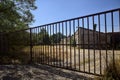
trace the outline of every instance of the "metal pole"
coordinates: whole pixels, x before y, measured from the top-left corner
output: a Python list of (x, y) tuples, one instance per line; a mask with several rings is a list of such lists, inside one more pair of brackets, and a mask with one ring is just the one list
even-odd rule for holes
[(30, 27), (30, 63), (32, 63), (33, 62), (32, 57), (32, 46), (33, 48), (32, 43), (32, 29)]

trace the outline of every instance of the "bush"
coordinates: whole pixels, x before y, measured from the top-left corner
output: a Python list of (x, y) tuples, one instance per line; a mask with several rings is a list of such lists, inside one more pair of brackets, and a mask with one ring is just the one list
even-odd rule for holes
[(72, 46), (75, 47), (76, 47), (76, 41), (77, 40), (73, 39), (71, 41)]
[(114, 64), (113, 65), (113, 60), (110, 61), (104, 71), (104, 76), (100, 78), (95, 78), (98, 80), (120, 80), (120, 59), (116, 59)]
[(108, 67), (106, 67), (104, 74), (105, 74), (104, 78), (103, 79), (107, 80), (105, 79), (112, 80), (120, 80), (120, 59), (116, 59), (114, 65), (112, 61), (109, 62)]

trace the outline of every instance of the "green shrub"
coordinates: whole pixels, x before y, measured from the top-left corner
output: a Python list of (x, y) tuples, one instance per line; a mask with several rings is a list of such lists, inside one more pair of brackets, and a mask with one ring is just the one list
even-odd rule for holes
[(73, 39), (71, 41), (72, 46), (75, 47), (76, 47), (76, 41), (77, 40)]

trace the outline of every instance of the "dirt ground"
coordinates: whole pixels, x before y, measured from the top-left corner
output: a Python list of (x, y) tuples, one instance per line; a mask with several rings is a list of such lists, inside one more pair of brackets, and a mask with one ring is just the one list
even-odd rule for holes
[(63, 69), (52, 67), (44, 65), (38, 64), (40, 65), (33, 64), (35, 65), (0, 65), (0, 80), (93, 80), (94, 76), (92, 75), (85, 74), (76, 72)]
[[(89, 65), (90, 67), (90, 73), (94, 73), (94, 70), (99, 74), (101, 70), (102, 74), (106, 63), (106, 59), (109, 62), (113, 57), (113, 51), (111, 50), (102, 50), (84, 49), (80, 49), (72, 47), (58, 46), (46, 46), (45, 48), (38, 46), (39, 47), (34, 47), (33, 53), (38, 57), (42, 54), (44, 53), (45, 54), (53, 57), (57, 56), (61, 59), (64, 59), (64, 61), (58, 62), (56, 63), (63, 63), (69, 65), (67, 66), (72, 65), (72, 66), (74, 70), (74, 63), (76, 63), (76, 69), (79, 69), (79, 64), (80, 66), (80, 71), (84, 71), (84, 69), (83, 69), (85, 66), (85, 71), (88, 72), (89, 72)], [(38, 64), (40, 65), (33, 64), (35, 65), (0, 65), (0, 80), (93, 80), (95, 76), (86, 74), (84, 73), (77, 72), (54, 67)], [(115, 50), (114, 53), (114, 58), (120, 58), (120, 50)], [(101, 58), (100, 56), (101, 53)], [(90, 65), (89, 63), (90, 60)], [(101, 65), (101, 69), (100, 68)], [(44, 51), (45, 50), (47, 51)]]

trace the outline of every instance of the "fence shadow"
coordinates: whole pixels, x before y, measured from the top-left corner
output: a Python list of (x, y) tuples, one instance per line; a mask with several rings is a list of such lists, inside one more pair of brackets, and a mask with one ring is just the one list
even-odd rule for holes
[(93, 80), (93, 78), (91, 78), (91, 77), (78, 74), (76, 72), (68, 70), (60, 69), (62, 68), (57, 68), (45, 65), (39, 64), (35, 64), (31, 66), (38, 68), (42, 70), (48, 71), (50, 74), (51, 76), (52, 74), (54, 78), (54, 75), (57, 75), (63, 77), (67, 79), (78, 80)]
[(31, 65), (0, 65), (0, 73), (1, 71), (0, 75), (0, 79), (3, 80), (32, 80), (30, 79), (37, 80), (50, 80), (48, 79), (53, 80), (94, 80), (91, 78), (86, 76), (80, 75), (72, 71), (65, 70), (58, 68), (52, 67), (45, 65), (37, 64), (33, 64)]

